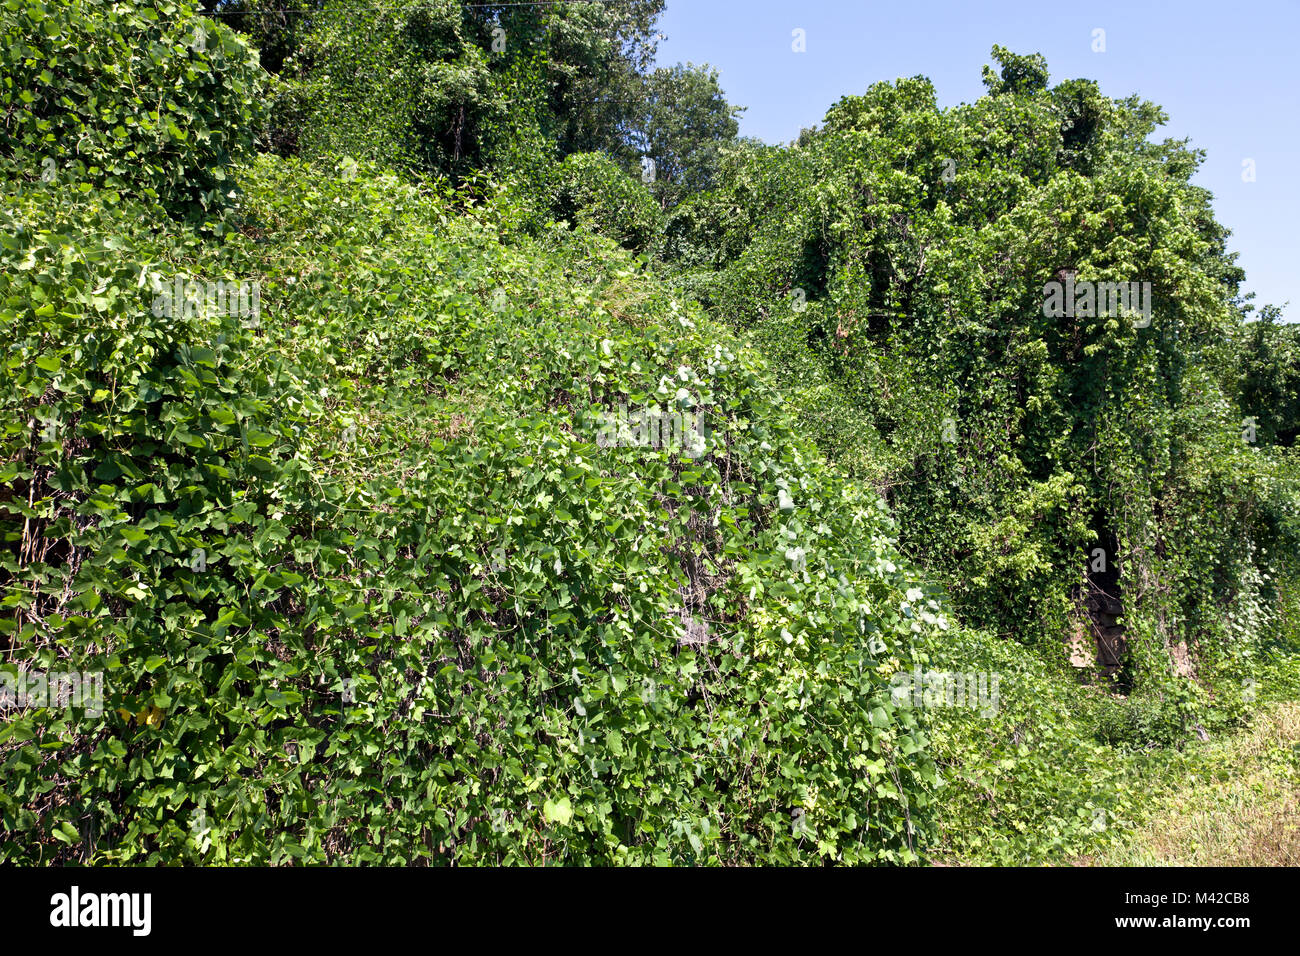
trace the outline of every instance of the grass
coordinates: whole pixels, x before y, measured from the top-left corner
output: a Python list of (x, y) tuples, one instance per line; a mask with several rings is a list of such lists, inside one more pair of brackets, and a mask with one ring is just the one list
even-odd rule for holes
[(1189, 758), (1193, 766), (1183, 782), (1160, 798), (1161, 806), (1127, 838), (1096, 856), (1076, 859), (1078, 865), (1127, 866), (1300, 866), (1300, 700), (1271, 705), (1244, 732), (1206, 744)]

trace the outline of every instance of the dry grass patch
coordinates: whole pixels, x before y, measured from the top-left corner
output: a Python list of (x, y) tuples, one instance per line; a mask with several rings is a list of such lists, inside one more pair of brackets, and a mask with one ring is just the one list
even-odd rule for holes
[(1094, 858), (1077, 861), (1085, 865), (1258, 866), (1300, 866), (1300, 702), (1285, 702), (1262, 713), (1248, 731), (1207, 745), (1190, 779), (1163, 799), (1164, 806), (1126, 841)]

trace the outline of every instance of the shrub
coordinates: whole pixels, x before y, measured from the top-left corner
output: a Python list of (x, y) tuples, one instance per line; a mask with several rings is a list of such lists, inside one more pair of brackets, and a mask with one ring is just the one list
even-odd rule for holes
[(612, 160), (600, 153), (576, 153), (566, 158), (557, 168), (552, 193), (552, 211), (556, 218), (569, 221), (573, 225), (583, 225), (635, 252), (648, 251), (657, 241), (663, 226), (662, 214), (648, 190), (625, 173)]
[(191, 3), (102, 2), (93, 0), (4, 0), (0, 9), (0, 159), (6, 175), (33, 181), (74, 181), (158, 202), (178, 211), (210, 210), (226, 203), (233, 185), (228, 167), (249, 156), (263, 74), (247, 42), (223, 25), (196, 15)]
[[(910, 862), (927, 841), (934, 779), (918, 717), (887, 688), (922, 624), (907, 605), (907, 579), (878, 500), (826, 468), (801, 438), (755, 356), (605, 243), (504, 247), (488, 210), (450, 217), (451, 200), (361, 165), (354, 180), (297, 162), (262, 159), (248, 177), (238, 231), (219, 244), (70, 188), (9, 190), (0, 273), (0, 331), (12, 345), (4, 381), (0, 487), (5, 673), (74, 669), (105, 674), (104, 713), (37, 705), (11, 715), (0, 732), (0, 857), (8, 861), (605, 863)], [(599, 447), (600, 412), (620, 404), (695, 407), (707, 423), (707, 452), (691, 459), (653, 448)], [(261, 327), (225, 315), (154, 316), (149, 276), (175, 273), (261, 281)]]

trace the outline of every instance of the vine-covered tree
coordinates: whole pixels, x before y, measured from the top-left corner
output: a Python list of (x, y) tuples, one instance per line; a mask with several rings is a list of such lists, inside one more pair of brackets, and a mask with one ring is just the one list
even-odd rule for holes
[[(793, 147), (745, 151), (716, 188), (687, 200), (669, 219), (665, 253), (677, 261), (687, 287), (755, 333), (798, 386), (797, 403), (818, 443), (852, 471), (874, 481), (901, 518), (905, 543), (927, 566), (941, 571), (966, 619), (994, 622), (1009, 639), (1056, 645), (1080, 617), (1091, 553), (1101, 547), (1119, 570), (1128, 648), (1116, 681), (1159, 695), (1169, 726), (1180, 728), (1200, 706), (1196, 688), (1170, 679), (1169, 647), (1187, 646), (1202, 675), (1225, 674), (1215, 687), (1217, 720), (1240, 708), (1241, 653), (1233, 616), (1288, 591), (1277, 579), (1293, 572), (1295, 486), (1282, 447), (1294, 437), (1294, 337), (1265, 317), (1244, 331), (1239, 269), (1203, 190), (1190, 181), (1203, 157), (1182, 141), (1149, 139), (1165, 118), (1158, 107), (1135, 98), (1107, 99), (1090, 80), (1050, 85), (1045, 60), (993, 48), (999, 70), (985, 67), (986, 96), (971, 104), (941, 110), (926, 78), (901, 79), (843, 99)], [(1045, 306), (1050, 282), (1088, 296), (1059, 314)], [(1095, 299), (1122, 284), (1149, 297)], [(1255, 637), (1279, 633), (1280, 611)], [(1261, 425), (1242, 436), (1245, 415), (1259, 415)], [(1244, 379), (1234, 348), (1245, 346)]]

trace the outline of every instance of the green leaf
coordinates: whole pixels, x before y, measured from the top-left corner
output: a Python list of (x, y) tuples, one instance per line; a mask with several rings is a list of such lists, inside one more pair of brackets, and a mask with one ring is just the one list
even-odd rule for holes
[(562, 825), (567, 825), (573, 817), (573, 810), (568, 796), (564, 796), (556, 801), (547, 800), (544, 804), (543, 811), (544, 819), (549, 823), (558, 823)]

